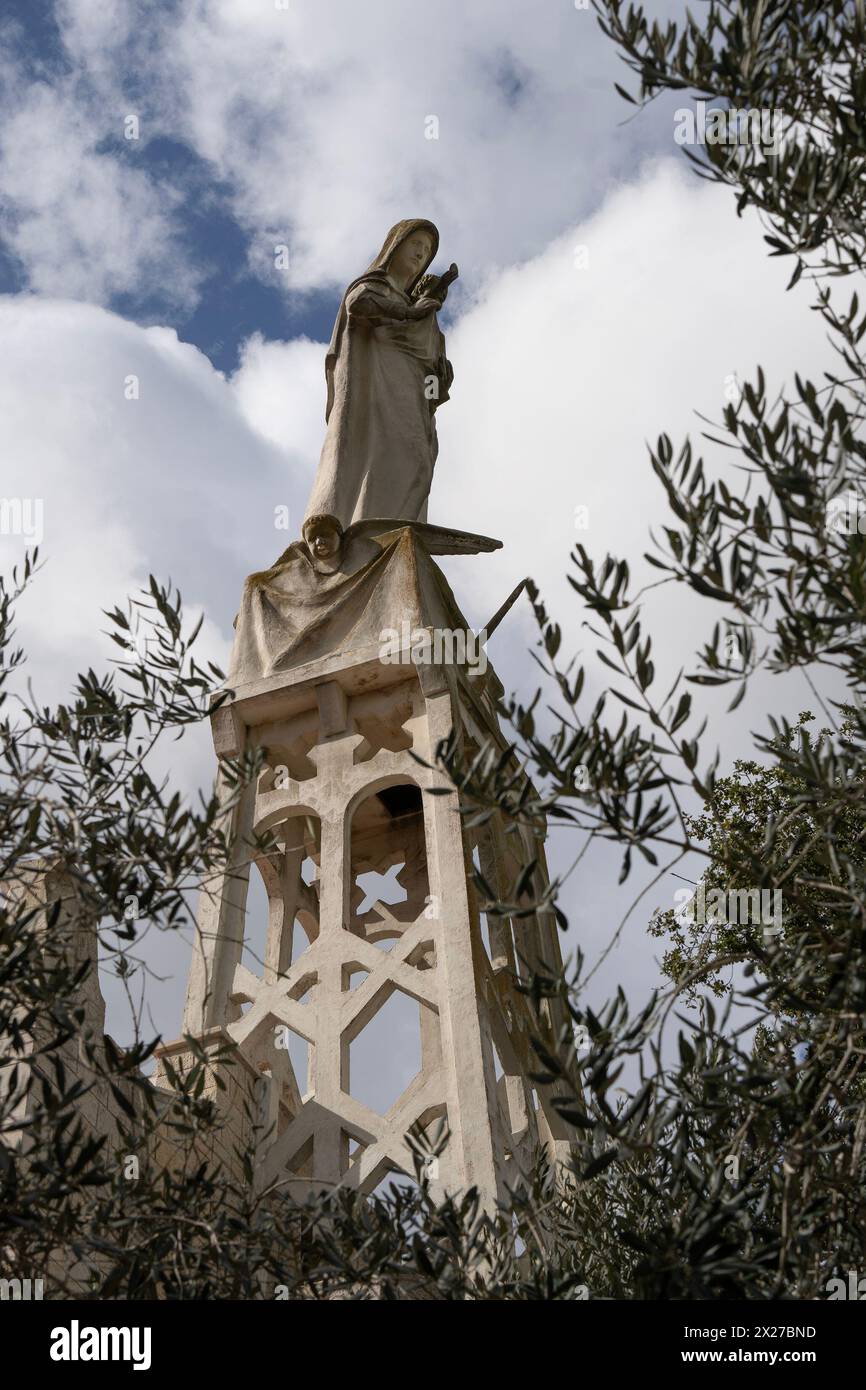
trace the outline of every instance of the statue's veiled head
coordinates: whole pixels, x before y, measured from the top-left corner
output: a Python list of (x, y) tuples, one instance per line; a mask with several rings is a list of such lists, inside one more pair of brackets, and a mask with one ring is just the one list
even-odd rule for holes
[(409, 293), (427, 269), (437, 253), (439, 245), (439, 233), (435, 225), (427, 219), (404, 219), (391, 228), (379, 253), (368, 270), (384, 270)]

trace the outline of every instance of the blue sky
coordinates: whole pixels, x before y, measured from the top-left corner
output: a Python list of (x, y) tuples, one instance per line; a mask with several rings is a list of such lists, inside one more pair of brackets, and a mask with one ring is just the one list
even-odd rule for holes
[[(461, 272), (444, 319), (456, 379), (442, 412), (430, 520), (502, 538), (498, 554), (449, 561), (445, 568), (468, 619), (479, 628), (526, 573), (536, 577), (572, 648), (592, 660), (594, 647), (565, 576), (576, 537), (598, 555), (625, 555), (639, 576), (649, 528), (666, 517), (646, 456), (646, 440), (696, 430), (696, 412), (718, 419), (731, 381), (747, 379), (759, 361), (774, 385), (825, 365), (824, 343), (804, 285), (786, 296), (787, 268), (767, 260), (759, 224), (736, 217), (731, 196), (696, 179), (673, 137), (675, 99), (637, 116), (612, 90), (624, 71), (590, 13), (565, 0), (443, 0), (434, 8), (407, 0), (241, 0), (156, 0), (5, 0), (0, 26), (0, 443), (5, 495), (44, 498), (46, 567), (19, 620), (41, 698), (63, 698), (77, 669), (108, 660), (100, 614), (156, 573), (180, 584), (192, 615), (204, 612), (203, 653), (226, 667), (243, 576), (270, 563), (287, 543), (273, 517), (286, 504), (298, 532), (323, 436), (323, 356), (342, 288), (365, 267), (398, 217), (430, 216), (441, 229), (441, 267), (456, 259)], [(602, 950), (633, 893), (616, 890), (613, 857), (600, 852), (569, 881), (563, 903), (588, 954)], [(665, 589), (652, 596), (659, 664), (675, 670), (692, 660), (717, 615)], [(637, 907), (622, 948), (597, 977), (600, 991), (621, 981), (642, 995), (658, 976), (644, 928), (654, 906), (670, 906), (680, 882), (670, 876)], [(507, 687), (531, 694), (533, 625), (519, 604), (492, 641), (490, 656)], [(169, 1036), (177, 1029), (189, 944), (166, 943), (158, 963), (170, 980), (153, 994), (154, 1021)], [(760, 683), (732, 726), (717, 725), (726, 761), (744, 752), (769, 703)], [(214, 758), (205, 733), (173, 753), (172, 770), (189, 791), (210, 781)], [(808, 706), (806, 686), (772, 690), (774, 712)], [(554, 865), (569, 863), (574, 847), (551, 839)], [(275, 268), (275, 246), (289, 246), (289, 272)], [(4, 562), (16, 559), (15, 537), (1, 537)], [(142, 387), (134, 402), (123, 395), (130, 374)], [(650, 7), (660, 16), (682, 12), (673, 1)], [(578, 507), (590, 518), (586, 533), (575, 533)], [(607, 684), (599, 666), (590, 689)], [(124, 137), (131, 116), (140, 138)]]
[[(250, 272), (247, 260), (248, 236), (234, 216), (224, 180), (189, 144), (164, 133), (133, 141), (109, 134), (95, 144), (100, 154), (128, 164), (154, 182), (177, 189), (181, 199), (176, 215), (187, 255), (207, 268), (198, 301), (190, 312), (177, 313), (156, 284), (144, 282), (123, 293), (109, 294), (104, 303), (117, 313), (143, 323), (169, 322), (181, 338), (201, 349), (219, 369), (230, 371), (237, 367), (239, 344), (257, 330), (270, 338), (328, 337), (339, 298), (334, 287), (288, 297)], [(4, 46), (19, 72), (40, 83), (70, 74), (75, 68), (65, 48), (55, 0), (5, 0), (3, 30)], [(28, 269), (3, 237), (0, 241), (0, 293), (16, 293), (29, 287)], [(124, 91), (134, 99), (136, 86), (134, 70), (124, 69)], [(168, 15), (174, 7), (166, 2), (159, 7)]]

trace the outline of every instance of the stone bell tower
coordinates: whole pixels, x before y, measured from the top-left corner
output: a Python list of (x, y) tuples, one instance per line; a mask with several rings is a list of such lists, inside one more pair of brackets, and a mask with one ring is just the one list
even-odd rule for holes
[[(248, 579), (238, 620), (230, 698), (211, 717), (218, 759), (261, 749), (263, 768), (232, 811), (233, 862), (202, 897), (183, 1029), (207, 1045), (232, 1040), (258, 1089), (263, 1139), (257, 1152), (257, 1182), (285, 1179), (371, 1191), (390, 1170), (415, 1171), (405, 1135), (414, 1125), (429, 1131), (445, 1119), (450, 1138), (431, 1175), (434, 1191), (476, 1187), (491, 1205), (539, 1144), (555, 1159), (567, 1157), (565, 1130), (551, 1104), (551, 1092), (529, 1079), (540, 1066), (530, 1045), (530, 1010), (516, 983), (534, 959), (558, 968), (560, 956), (554, 915), (486, 918), (471, 881), (473, 859), (499, 899), (508, 902), (523, 862), (538, 860), (536, 894), (545, 874), (543, 842), (516, 843), (495, 816), (475, 831), (465, 829), (453, 785), (434, 765), (436, 745), (455, 729), (469, 755), (490, 740), (505, 748), (494, 710), (502, 688), (473, 637), (432, 554), (493, 550), (497, 542), (414, 522), (367, 522), (348, 533), (338, 572), (312, 568), (299, 543), (272, 570)], [(379, 1114), (353, 1096), (350, 1047), (396, 991), (418, 1004), (421, 1068), (386, 1114)], [(268, 927), (260, 969), (242, 963), (249, 875), (261, 875), (268, 897)], [(403, 903), (368, 905), (358, 875), (386, 871), (407, 894)], [(306, 1042), (307, 1074), (300, 1074), (284, 1041), (290, 1033)], [(551, 1043), (563, 1024), (552, 1003), (546, 1022)], [(162, 1050), (168, 1056), (184, 1050), (179, 1042)], [(260, 848), (267, 831), (277, 847)]]

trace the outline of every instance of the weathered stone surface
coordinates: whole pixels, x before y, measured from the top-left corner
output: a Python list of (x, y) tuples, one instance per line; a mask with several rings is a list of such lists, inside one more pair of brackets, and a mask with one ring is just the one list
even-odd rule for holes
[[(469, 553), (497, 548), (499, 541), (443, 528), (384, 519), (353, 525), (324, 566), (305, 542), (293, 543), (269, 570), (251, 575), (245, 582), (229, 673), (229, 685), (234, 688), (279, 672), (295, 671), (299, 666), (329, 654), (345, 655), (383, 642), (382, 633), (407, 623), (411, 629), (424, 625), (446, 629), (465, 625), (444, 576), (430, 558), (432, 554)], [(231, 718), (228, 707), (220, 722)]]
[(393, 226), (372, 265), (349, 285), (342, 299), (326, 358), (327, 402), (325, 439), (304, 527), (306, 538), (316, 520), (344, 530), (358, 520), (386, 516), (425, 522), (429, 492), (438, 450), (434, 411), (447, 400), (453, 373), (445, 355), (445, 341), (435, 317), (448, 286), (413, 297), (414, 291), (438, 249), (439, 235), (435, 225), (422, 219), (410, 219)]
[[(406, 1134), (415, 1125), (431, 1134), (440, 1119), (451, 1133), (433, 1185), (443, 1191), (476, 1185), (492, 1204), (537, 1143), (561, 1159), (568, 1149), (549, 1094), (536, 1095), (527, 1075), (538, 1067), (531, 1049), (529, 1008), (515, 987), (517, 930), (520, 955), (556, 966), (560, 953), (553, 916), (492, 922), (485, 934), (470, 878), (472, 855), (480, 855), (485, 878), (505, 900), (521, 865), (495, 820), (473, 833), (466, 832), (454, 796), (429, 794), (450, 787), (445, 775), (434, 769), (436, 744), (455, 728), (471, 747), (491, 738), (504, 748), (493, 711), (501, 689), (493, 672), (459, 664), (381, 660), (381, 625), (466, 628), (465, 620), (425, 544), (438, 529), (403, 526), (382, 542), (372, 575), (339, 595), (353, 616), (347, 632), (327, 642), (317, 658), (292, 664), (282, 650), (279, 671), (234, 683), (231, 719), (236, 750), (260, 748), (264, 770), (235, 813), (236, 859), (203, 899), (184, 1027), (195, 1036), (222, 1029), (266, 1080), (265, 1110), (273, 1132), (260, 1145), (259, 1183), (295, 1176), (299, 1185), (345, 1183), (369, 1192), (389, 1170), (414, 1171)], [(352, 1096), (350, 1048), (395, 990), (417, 1001), (420, 1011), (422, 1068), (385, 1115), (375, 1113)], [(261, 971), (242, 965), (246, 884), (252, 872), (263, 878), (271, 907)], [(391, 907), (379, 901), (362, 913), (358, 874), (396, 867), (407, 901)], [(309, 1065), (299, 1076), (279, 1039), (282, 1030), (306, 1041)], [(241, 619), (234, 674), (254, 675)], [(249, 846), (267, 831), (277, 836), (276, 848), (264, 854)], [(310, 591), (334, 592), (330, 576), (310, 579)], [(544, 848), (540, 841), (522, 848), (544, 868)]]

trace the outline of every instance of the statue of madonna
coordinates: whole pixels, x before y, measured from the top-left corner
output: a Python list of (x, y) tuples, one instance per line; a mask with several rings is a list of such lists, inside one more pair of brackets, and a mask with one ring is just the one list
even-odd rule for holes
[(304, 538), (323, 554), (338, 547), (343, 532), (354, 522), (375, 518), (426, 521), (427, 504), (438, 448), (434, 412), (448, 397), (453, 374), (436, 314), (457, 271), (455, 265), (439, 279), (424, 274), (438, 251), (439, 234), (432, 222), (414, 218), (394, 225), (371, 266), (348, 286), (343, 297), (326, 357), (327, 400), (326, 413), (327, 430), (303, 529)]

